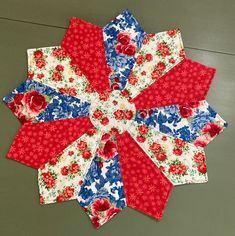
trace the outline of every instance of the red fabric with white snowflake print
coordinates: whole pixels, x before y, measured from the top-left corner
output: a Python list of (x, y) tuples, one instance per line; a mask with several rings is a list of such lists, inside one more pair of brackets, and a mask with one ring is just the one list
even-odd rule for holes
[(205, 99), (210, 86), (215, 74), (215, 69), (211, 68), (186, 58), (178, 64), (167, 73), (147, 88), (140, 94), (132, 100), (136, 104), (136, 109), (141, 109), (172, 105), (177, 104), (186, 104), (190, 102), (200, 101)]
[(98, 93), (109, 89), (109, 82), (108, 77), (110, 70), (106, 62), (104, 43), (103, 34), (102, 28), (74, 17), (70, 20), (70, 24), (63, 40), (61, 44), (62, 48), (65, 49), (72, 59), (72, 62), (78, 66)]
[(89, 129), (93, 127), (88, 117), (81, 117), (83, 118), (68, 119), (55, 121), (35, 123), (25, 123), (21, 128), (15, 138), (11, 147), (7, 155), (8, 158), (15, 160), (21, 163), (37, 169), (41, 167), (46, 163), (52, 158), (58, 155), (69, 145), (77, 139)]
[(161, 219), (170, 195), (173, 185), (164, 175), (161, 171), (150, 159), (130, 135), (128, 132), (124, 132), (124, 133), (117, 136), (118, 150), (120, 161), (121, 170), (123, 183), (126, 196), (127, 206), (131, 207), (142, 212), (151, 216), (157, 219)]

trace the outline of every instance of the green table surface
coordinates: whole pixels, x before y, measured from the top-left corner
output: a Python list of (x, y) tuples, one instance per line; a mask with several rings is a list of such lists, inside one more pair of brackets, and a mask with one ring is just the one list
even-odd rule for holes
[(201, 1), (187, 0), (169, 1), (165, 0), (131, 1), (106, 1), (91, 0), (87, 1), (65, 0), (0, 0), (0, 76), (1, 80), (0, 91), (1, 98), (26, 79), (27, 67), (26, 49), (31, 48), (59, 45), (71, 16), (76, 16), (93, 23), (102, 26), (126, 8), (130, 9), (147, 32), (157, 32), (177, 27), (181, 29), (187, 56), (195, 60), (217, 68), (216, 76), (209, 93), (207, 100), (223, 118), (229, 122), (229, 127), (211, 143), (206, 148), (209, 179), (208, 184), (198, 184), (175, 187), (171, 196), (162, 221), (158, 221), (130, 208), (126, 208), (117, 216), (98, 230), (93, 227), (88, 218), (76, 201), (71, 201), (59, 204), (39, 205), (37, 179), (37, 171), (5, 158), (7, 152), (20, 126), (18, 121), (7, 107), (1, 101), (0, 106), (0, 141), (0, 236), (34, 236), (51, 235), (59, 236), (82, 235), (122, 235), (126, 236), (139, 235), (194, 236), (198, 235), (205, 236), (235, 236), (235, 129), (234, 125), (235, 117), (235, 12), (235, 0), (205, 0)]

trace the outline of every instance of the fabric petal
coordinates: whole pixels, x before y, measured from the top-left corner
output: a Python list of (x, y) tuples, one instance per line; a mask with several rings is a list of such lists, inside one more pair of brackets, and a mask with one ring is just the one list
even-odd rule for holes
[(105, 26), (103, 27), (104, 43), (105, 47), (107, 64), (109, 65), (112, 71), (109, 77), (112, 89), (123, 89), (125, 86), (130, 73), (134, 65), (135, 61), (135, 54), (140, 48), (142, 44), (145, 34), (146, 34), (140, 25), (129, 10), (125, 10), (113, 20)]
[(122, 134), (118, 135), (117, 139), (118, 145), (118, 153), (119, 151), (121, 169), (124, 187), (126, 196), (127, 206), (131, 207), (135, 209), (153, 217), (157, 219), (161, 219), (169, 198), (171, 191), (173, 187), (172, 183), (163, 175), (161, 171), (150, 159), (137, 143), (133, 139), (127, 131)]
[(41, 83), (29, 79), (25, 81), (14, 90), (5, 97), (4, 96), (3, 100), (7, 105), (10, 108), (20, 121), (21, 123), (30, 122), (45, 121), (49, 121), (61, 119), (72, 118), (80, 117), (89, 115), (89, 111), (90, 103), (68, 95), (59, 93), (54, 89)]
[(93, 127), (88, 117), (81, 117), (83, 118), (78, 118), (62, 120), (46, 122), (32, 123), (28, 122), (23, 125), (16, 136), (7, 154), (7, 157), (21, 163), (37, 169), (40, 168), (54, 157), (58, 156), (64, 149), (77, 139), (89, 129)]
[(72, 63), (70, 58), (66, 51), (59, 46), (55, 46), (53, 47), (48, 47), (29, 49), (27, 50), (28, 60), (28, 78), (35, 81), (42, 83), (50, 87), (63, 94), (67, 94), (71, 96), (76, 97), (84, 101), (91, 101), (93, 96), (94, 90), (91, 85), (77, 65)]
[(22, 124), (23, 123), (34, 120), (37, 116), (45, 110), (48, 105), (48, 104), (56, 94), (55, 90), (51, 89), (51, 88), (40, 83), (35, 82), (30, 80), (26, 80), (20, 85), (15, 89), (3, 98), (3, 100), (7, 106), (11, 109), (14, 114), (19, 120)]
[(45, 204), (57, 202), (64, 202), (64, 201), (76, 199), (77, 195), (80, 190), (82, 183), (83, 185), (84, 178), (88, 170), (95, 155), (98, 144), (98, 140), (100, 139), (101, 133), (94, 128), (91, 128), (84, 134), (70, 145), (58, 156), (51, 158), (49, 162), (45, 164), (45, 166), (38, 170), (38, 182), (40, 197), (40, 203)]
[(185, 55), (180, 30), (176, 29), (171, 30), (154, 34), (149, 34), (145, 36), (142, 47), (136, 54), (136, 62), (130, 75), (127, 82), (125, 89), (129, 94), (130, 97), (134, 98), (139, 94), (145, 89), (165, 74), (180, 62), (184, 59)]
[(154, 83), (144, 90), (138, 96), (133, 99), (137, 109), (143, 109), (156, 107), (173, 105), (178, 104), (183, 105), (192, 102), (197, 102), (201, 100), (205, 100), (207, 94), (215, 74), (215, 69), (186, 58), (174, 67), (167, 73), (163, 76), (158, 79)]
[(193, 144), (188, 143), (181, 139), (172, 137), (159, 132), (157, 128), (149, 127), (135, 123), (131, 126), (129, 131), (131, 135), (138, 144), (149, 157), (152, 161), (162, 172), (174, 185), (178, 185), (196, 183), (204, 183), (208, 181), (205, 152), (202, 148), (194, 146)]
[(104, 43), (103, 34), (102, 28), (74, 17), (72, 17), (67, 31), (61, 44), (62, 48), (68, 53), (72, 60), (72, 63), (78, 66), (97, 92), (102, 92), (109, 89), (109, 82), (108, 78), (110, 70), (106, 62)]
[(187, 142), (193, 143), (196, 145), (203, 147), (211, 141), (227, 127), (227, 122), (222, 119), (216, 111), (209, 105), (207, 101), (204, 100), (196, 103), (191, 103), (183, 105), (177, 105), (167, 106), (142, 110), (137, 110), (135, 120), (137, 123), (148, 127), (149, 128), (153, 127), (157, 130), (168, 135), (178, 138), (182, 139)]
[(119, 158), (117, 152), (116, 141), (114, 135), (113, 137), (108, 134), (104, 134), (97, 150), (96, 156), (93, 161), (88, 171), (83, 184), (79, 193), (78, 194), (78, 201), (90, 218), (95, 227), (98, 228), (107, 222), (123, 209), (126, 205), (125, 195), (122, 180), (120, 169)]

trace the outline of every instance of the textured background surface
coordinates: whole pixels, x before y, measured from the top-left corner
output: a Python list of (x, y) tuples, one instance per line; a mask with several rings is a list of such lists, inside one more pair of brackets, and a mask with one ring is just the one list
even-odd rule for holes
[(176, 187), (173, 191), (162, 221), (158, 222), (151, 218), (134, 210), (127, 208), (98, 231), (94, 229), (86, 215), (79, 206), (76, 201), (40, 206), (38, 202), (37, 171), (5, 158), (8, 149), (20, 125), (8, 108), (1, 102), (0, 123), (0, 151), (1, 155), (0, 164), (0, 236), (54, 235), (58, 236), (83, 235), (128, 235), (142, 235), (193, 236), (200, 235), (204, 236), (213, 235), (235, 236), (235, 179), (234, 175), (235, 157), (235, 129), (234, 125), (235, 117), (235, 111), (234, 107), (235, 97), (235, 0), (216, 1), (212, 0), (188, 0), (168, 1), (160, 0), (130, 1), (119, 0), (114, 1), (42, 0), (0, 0), (0, 76), (1, 80), (0, 93), (1, 98), (26, 79), (26, 49), (47, 46), (59, 45), (71, 16), (75, 16), (102, 26), (126, 8), (129, 8), (147, 32), (157, 32), (176, 27), (181, 29), (187, 56), (209, 66), (217, 67), (217, 73), (208, 97), (208, 101), (222, 117), (229, 122), (229, 127), (206, 148), (209, 179), (209, 183)]

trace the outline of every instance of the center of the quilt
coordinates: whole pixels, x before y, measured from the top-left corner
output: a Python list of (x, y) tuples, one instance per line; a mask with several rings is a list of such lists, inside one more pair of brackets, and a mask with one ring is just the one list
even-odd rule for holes
[(119, 133), (121, 133), (125, 131), (130, 126), (133, 119), (135, 115), (135, 110), (136, 112), (135, 106), (133, 103), (129, 102), (129, 99), (123, 96), (120, 91), (116, 90), (109, 94), (100, 94), (98, 98), (91, 104), (90, 111), (90, 117), (91, 121), (95, 127), (99, 128), (103, 131), (105, 132), (109, 132), (112, 128), (118, 129)]

